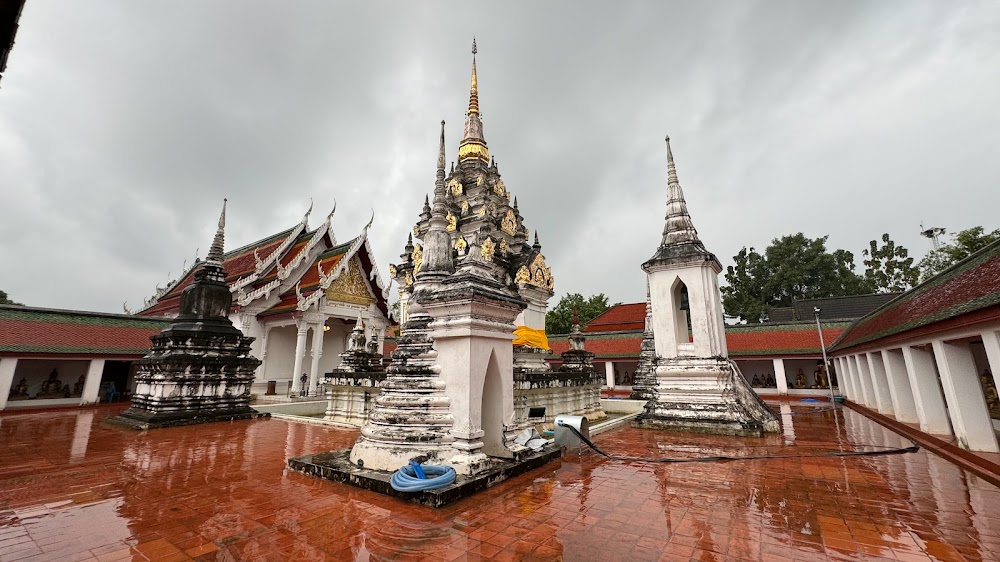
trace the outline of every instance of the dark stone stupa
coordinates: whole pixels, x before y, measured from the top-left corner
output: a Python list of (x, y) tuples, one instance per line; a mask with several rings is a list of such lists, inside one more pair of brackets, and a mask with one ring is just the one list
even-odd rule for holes
[(254, 371), (261, 361), (250, 355), (250, 346), (254, 338), (244, 336), (228, 317), (233, 297), (225, 281), (226, 275), (223, 266), (223, 251), (225, 216), (225, 202), (217, 231), (206, 260), (182, 295), (179, 315), (170, 326), (152, 338), (152, 350), (138, 362), (137, 387), (129, 409), (107, 421), (136, 429), (145, 429), (252, 418), (263, 415), (250, 408), (250, 387), (254, 378)]

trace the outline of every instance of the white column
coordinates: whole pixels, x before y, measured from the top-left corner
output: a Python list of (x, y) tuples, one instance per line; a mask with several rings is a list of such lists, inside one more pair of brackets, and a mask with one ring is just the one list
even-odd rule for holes
[(777, 358), (772, 360), (774, 373), (776, 384), (779, 394), (783, 395), (787, 395), (788, 391), (786, 375), (783, 359)]
[(921, 430), (927, 433), (947, 435), (951, 434), (951, 427), (945, 407), (944, 398), (938, 383), (933, 354), (927, 349), (909, 346), (902, 347), (905, 364), (917, 411), (918, 418)]
[(910, 385), (902, 350), (898, 349), (881, 350), (884, 367), (892, 395), (894, 413), (896, 420), (905, 423), (919, 423), (917, 413), (912, 390)]
[(948, 411), (959, 446), (967, 450), (987, 452), (1000, 452), (997, 440), (976, 369), (974, 357), (967, 342), (947, 342), (935, 339), (933, 346), (936, 360), (948, 406)]
[[(1000, 393), (1000, 332), (996, 331), (986, 331), (981, 335), (986, 353), (988, 362), (990, 366), (990, 370), (994, 380), (995, 387)], [(0, 388), (2, 388), (2, 381), (0, 381)]]
[(894, 415), (893, 403), (881, 353), (877, 352), (872, 353), (868, 352), (863, 359), (866, 363), (873, 381), (877, 403), (878, 411), (884, 415)]
[(845, 370), (843, 366), (843, 362), (841, 357), (834, 357), (833, 359), (834, 367), (836, 371), (838, 380), (838, 385), (843, 395), (849, 399), (856, 400), (854, 390), (849, 375)]
[(84, 459), (88, 445), (95, 412), (94, 410), (87, 410), (78, 412), (74, 428), (73, 440), (71, 445), (70, 458), (70, 463), (75, 465)]
[(84, 387), (82, 391), (81, 401), (81, 405), (96, 404), (99, 400), (99, 393), (100, 385), (105, 365), (105, 359), (91, 359), (86, 375)]
[(613, 361), (605, 361), (606, 379), (606, 383), (609, 390), (615, 390), (615, 378), (614, 365)]
[(320, 358), (322, 357), (322, 351), (324, 335), (323, 324), (318, 323), (313, 325), (313, 333), (311, 350), (312, 358), (309, 379), (309, 391), (310, 395), (316, 395), (320, 378), (319, 367)]
[(299, 395), (302, 391), (302, 386), (300, 377), (303, 371), (303, 361), (306, 345), (308, 326), (304, 323), (297, 323), (297, 332), (293, 371), (292, 374), (292, 394)]
[(877, 401), (872, 380), (867, 368), (867, 360), (861, 355), (854, 355), (851, 359), (852, 362), (851, 366), (856, 377), (860, 382), (864, 396), (864, 402), (867, 407), (877, 410)]
[(17, 363), (17, 358), (9, 357), (2, 357), (0, 360), (0, 411), (5, 408), (11, 389), (13, 383), (13, 379)]

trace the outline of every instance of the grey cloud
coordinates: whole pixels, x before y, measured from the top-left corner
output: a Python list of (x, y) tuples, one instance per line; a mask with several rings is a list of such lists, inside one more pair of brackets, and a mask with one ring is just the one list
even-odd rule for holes
[(664, 134), (669, 132), (694, 221), (707, 245), (725, 261), (744, 245), (763, 247), (772, 238), (800, 230), (856, 253), (885, 230), (919, 256), (928, 246), (916, 233), (920, 221), (956, 230), (979, 223), (994, 229), (1000, 195), (992, 188), (1000, 169), (1000, 36), (1000, 8), (992, 3), (877, 2), (583, 3), (577, 2), (476, 6), (439, 3), (203, 2), (195, 8), (180, 3), (29, 1), (0, 92), (0, 187), (3, 193), (0, 287), (18, 301), (38, 305), (117, 311), (124, 299), (136, 304), (208, 243), (222, 197), (230, 198), (229, 247), (236, 247), (296, 223), (313, 197), (315, 225), (337, 198), (336, 232), (345, 240), (377, 212), (372, 240), (383, 269), (396, 260), (425, 194), (432, 189), (438, 120), (446, 119), (449, 155), (455, 155), (467, 101), (471, 35), (479, 37), (480, 97), (487, 140), (530, 228), (538, 228), (559, 292), (605, 293), (618, 302), (643, 298), (642, 263), (660, 240), (665, 189)]

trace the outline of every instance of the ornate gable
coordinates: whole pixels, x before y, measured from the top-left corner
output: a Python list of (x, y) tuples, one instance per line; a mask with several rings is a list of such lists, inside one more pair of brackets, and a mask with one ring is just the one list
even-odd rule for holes
[(349, 263), (347, 269), (336, 279), (330, 285), (326, 292), (327, 302), (339, 302), (367, 306), (374, 303), (375, 299), (364, 277), (361, 266), (357, 258), (352, 258)]

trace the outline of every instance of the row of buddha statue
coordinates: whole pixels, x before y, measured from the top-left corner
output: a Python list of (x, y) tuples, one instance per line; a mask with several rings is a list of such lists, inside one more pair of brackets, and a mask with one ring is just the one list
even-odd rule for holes
[[(798, 369), (794, 381), (788, 381), (788, 388), (801, 389), (821, 389), (828, 388), (828, 381), (825, 370), (822, 366), (818, 366), (813, 375), (813, 384), (810, 385), (807, 377), (802, 368)], [(757, 388), (777, 388), (775, 376), (770, 373), (762, 375), (757, 373), (752, 377), (751, 386)]]
[(8, 400), (47, 399), (70, 398), (82, 395), (85, 382), (85, 375), (81, 375), (74, 385), (64, 384), (59, 379), (59, 375), (57, 369), (53, 369), (46, 380), (42, 382), (40, 390), (32, 396), (29, 392), (29, 386), (26, 377), (22, 377), (17, 384), (11, 387)]

